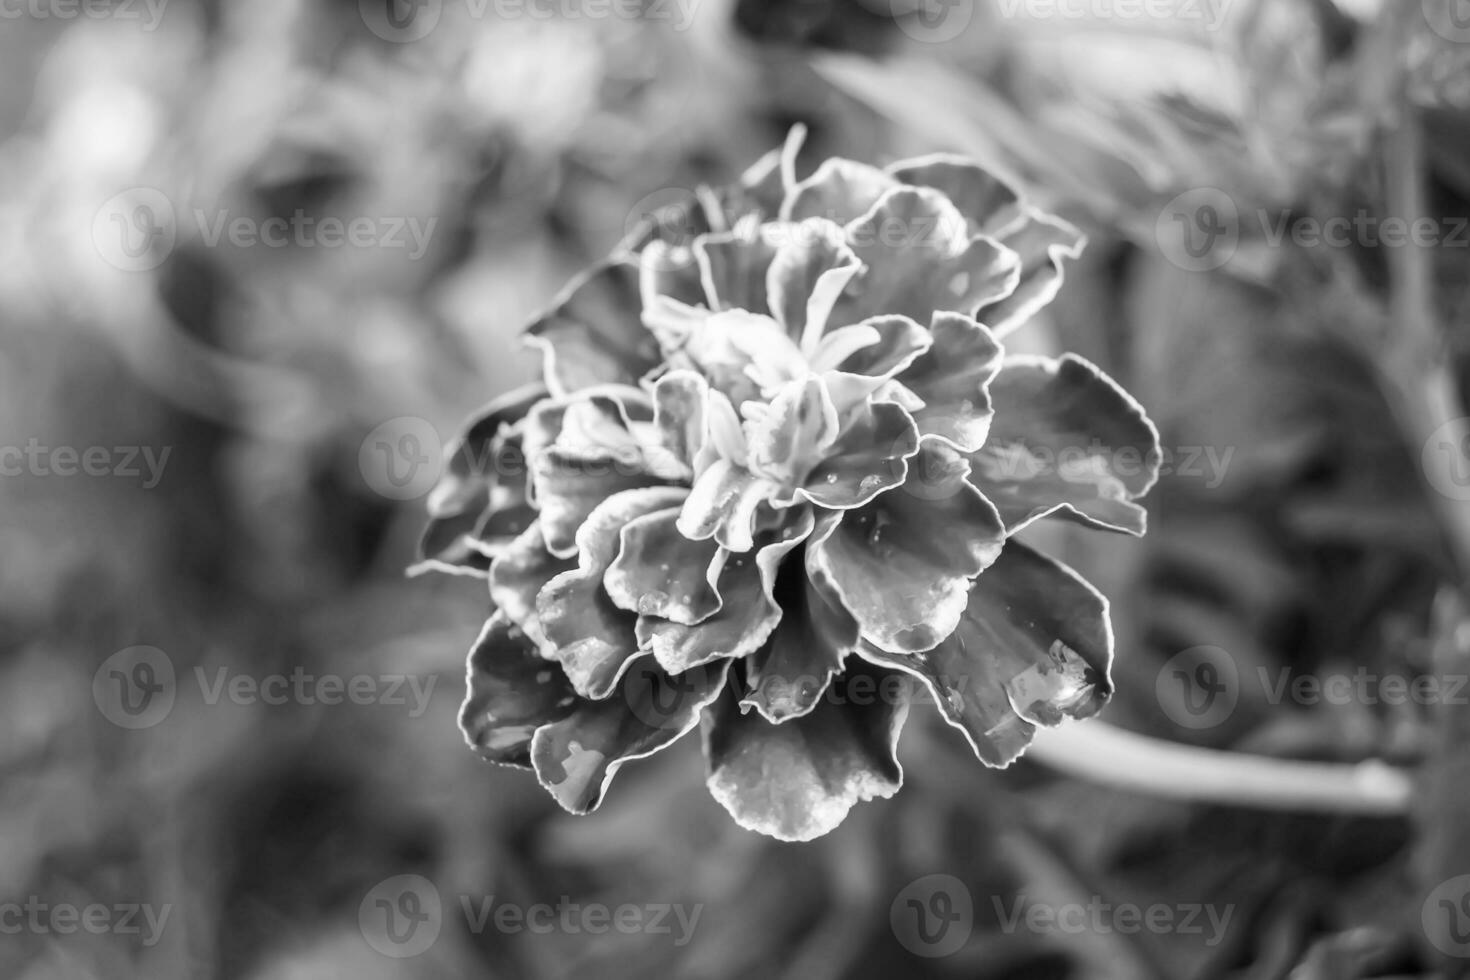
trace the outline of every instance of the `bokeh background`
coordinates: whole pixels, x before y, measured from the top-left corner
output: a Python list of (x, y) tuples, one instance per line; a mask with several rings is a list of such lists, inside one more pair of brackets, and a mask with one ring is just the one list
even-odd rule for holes
[[(0, 497), (0, 975), (35, 980), (543, 977), (1299, 978), (1460, 977), (1470, 962), (1470, 707), (1449, 692), (1470, 663), (1463, 405), (1470, 236), (1470, 12), (1457, 0), (648, 0), (644, 1), (26, 0), (0, 3)], [(468, 413), (534, 371), (515, 334), (567, 281), (652, 210), (737, 174), (800, 121), (811, 129), (803, 166), (837, 153), (880, 163), (941, 149), (973, 154), (1085, 229), (1092, 242), (1056, 304), (1014, 339), (1012, 350), (1082, 353), (1146, 404), (1174, 464), (1148, 500), (1152, 530), (1144, 540), (1037, 530), (1113, 601), (1118, 695), (1102, 719), (1182, 751), (1183, 773), (1120, 768), (1080, 737), (990, 772), (926, 709), (912, 715), (901, 753), (909, 783), (896, 799), (860, 805), (837, 832), (811, 845), (779, 844), (738, 829), (704, 791), (697, 738), (624, 770), (596, 816), (568, 817), (524, 774), (481, 764), (456, 731), (465, 653), (487, 612), (482, 583), (463, 577), (407, 576), (439, 447)], [(516, 928), (477, 918), (487, 906), (670, 906), (698, 916), (690, 929)], [(1210, 782), (1221, 759), (1317, 761), (1340, 800), (1306, 806)], [(440, 899), (431, 941), (403, 956), (369, 926), (376, 895), (412, 874)], [(1356, 675), (1445, 680), (1437, 698), (1283, 695), (1275, 680)], [(1431, 220), (1434, 240), (1395, 248), (1359, 230), (1333, 244), (1278, 230), (1356, 216)], [(270, 677), (361, 679), (362, 698), (264, 697)], [(118, 677), (166, 684), (166, 698), (130, 714)], [(92, 930), (27, 910), (103, 906)], [(1226, 699), (1202, 713), (1184, 673)], [(315, 229), (265, 242), (269, 218)], [(1124, 908), (1165, 911), (1129, 929)]]

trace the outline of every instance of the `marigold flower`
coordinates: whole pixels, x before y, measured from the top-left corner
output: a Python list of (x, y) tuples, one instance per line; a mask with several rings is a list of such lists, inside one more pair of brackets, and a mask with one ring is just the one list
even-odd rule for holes
[(1136, 501), (1157, 477), (1157, 435), (1138, 404), (1084, 359), (1005, 358), (1000, 340), (1053, 298), (1084, 241), (1073, 227), (1030, 206), (1005, 184), (966, 160), (940, 155), (879, 168), (836, 158), (797, 180), (798, 131), (729, 189), (703, 191), (684, 235), (656, 217), (574, 283), (526, 333), (544, 351), (544, 381), (492, 402), (451, 447), (422, 548), (428, 566), (486, 577), (494, 611), (469, 657), (469, 690), (460, 721), (471, 744), (490, 761), (533, 768), (546, 789), (570, 812), (590, 812), (622, 763), (654, 753), (702, 723), (711, 792), (741, 825), (787, 840), (807, 840), (833, 829), (857, 801), (896, 793), (902, 774), (893, 752), (910, 703), (926, 691), (987, 765), (1006, 766), (1024, 750), (1037, 726), (1093, 715), (1109, 698), (1112, 643), (1106, 600), (1068, 568), (1009, 538), (1023, 526), (1048, 515), (1141, 535), (1145, 514)]

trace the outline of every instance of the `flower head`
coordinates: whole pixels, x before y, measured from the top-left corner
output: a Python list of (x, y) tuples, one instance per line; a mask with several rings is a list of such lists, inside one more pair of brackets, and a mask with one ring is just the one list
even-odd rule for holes
[(794, 175), (799, 132), (728, 189), (704, 192), (683, 236), (657, 215), (569, 288), (527, 332), (544, 354), (544, 382), (491, 403), (451, 448), (446, 476), (431, 498), (426, 563), (487, 578), (494, 611), (472, 653), (462, 724), (471, 743), (490, 760), (533, 768), (554, 798), (574, 813), (594, 809), (619, 765), (659, 750), (703, 721), (710, 790), (742, 825), (785, 839), (808, 839), (834, 828), (857, 800), (893, 795), (902, 779), (893, 751), (911, 700), (926, 691), (986, 764), (1006, 766), (1026, 748), (1035, 727), (1094, 714), (1110, 696), (1111, 636), (1105, 600), (1073, 572), (1009, 537), (1026, 524), (1048, 515), (1141, 535), (1145, 514), (1135, 501), (1155, 480), (1157, 436), (1135, 401), (1083, 359), (1004, 358), (1000, 339), (1052, 299), (1083, 240), (1069, 224), (1036, 210), (975, 164), (939, 156), (880, 168), (831, 159), (802, 181)]

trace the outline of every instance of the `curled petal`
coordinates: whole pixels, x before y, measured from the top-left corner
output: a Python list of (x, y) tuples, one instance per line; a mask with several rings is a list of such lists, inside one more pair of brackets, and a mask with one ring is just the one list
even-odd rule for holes
[(596, 809), (617, 770), (627, 761), (647, 757), (673, 743), (698, 724), (701, 709), (717, 697), (723, 688), (728, 665), (720, 663), (671, 677), (645, 657), (633, 664), (620, 681), (613, 696), (601, 701), (581, 701), (563, 718), (537, 730), (532, 741), (531, 760), (540, 782), (566, 810), (581, 815)]
[(853, 660), (852, 667), (833, 683), (838, 697), (818, 703), (810, 713), (776, 725), (757, 712), (742, 713), (734, 694), (728, 692), (708, 710), (702, 730), (709, 767), (707, 782), (710, 792), (741, 826), (786, 841), (808, 841), (834, 830), (857, 802), (893, 796), (902, 784), (902, 771), (894, 751), (909, 707), (902, 675), (867, 668)]
[(919, 432), (909, 413), (898, 404), (875, 402), (870, 405), (860, 405), (825, 458), (809, 475), (805, 485), (798, 492), (799, 496), (824, 508), (845, 510), (865, 505), (879, 495), (904, 483), (907, 475), (907, 459), (919, 451)]
[(554, 447), (545, 451), (531, 463), (541, 517), (539, 522), (548, 549), (555, 555), (567, 557), (577, 554), (576, 532), (599, 504), (616, 494), (631, 490), (668, 484), (670, 480), (647, 471), (640, 455), (608, 452), (579, 453)]
[(529, 768), (531, 741), (537, 728), (565, 717), (576, 705), (572, 689), (557, 667), (540, 657), (535, 643), (501, 611), (497, 611), (486, 623), (468, 658), (467, 693), (458, 721), (469, 745), (491, 762)]
[(866, 268), (833, 307), (832, 322), (838, 325), (859, 322), (870, 316), (889, 314), (905, 315), (919, 323), (929, 323), (936, 310), (967, 312), (1009, 296), (1016, 288), (1021, 273), (1019, 256), (987, 236), (968, 237), (964, 219), (942, 194), (926, 188), (901, 187), (888, 193), (868, 214), (846, 227), (847, 240)]
[(676, 525), (680, 510), (675, 507), (630, 520), (622, 529), (620, 551), (603, 578), (607, 594), (616, 605), (629, 612), (657, 617), (686, 625), (698, 624), (719, 610), (721, 599), (715, 584), (723, 551), (714, 540), (693, 540), (680, 534)]
[(754, 548), (754, 527), (757, 508), (781, 488), (778, 484), (757, 475), (728, 459), (718, 459), (698, 477), (683, 507), (677, 526), (681, 534), (696, 541), (714, 538), (726, 549), (736, 552), (746, 552)]
[(860, 162), (835, 157), (824, 160), (815, 172), (794, 187), (781, 208), (781, 220), (792, 223), (819, 217), (842, 226), (863, 215), (888, 191), (898, 186), (900, 182), (880, 169)]
[(943, 193), (965, 218), (971, 234), (982, 234), (999, 239), (1019, 226), (1024, 220), (1019, 195), (1008, 184), (963, 157), (947, 154), (935, 155), (896, 163), (887, 170), (897, 180), (910, 185), (933, 188)]
[(1021, 258), (1021, 275), (1016, 288), (1008, 297), (982, 306), (976, 315), (1001, 337), (1022, 325), (1055, 298), (1063, 285), (1065, 261), (1079, 259), (1087, 241), (1078, 229), (1062, 219), (1047, 215), (1029, 206), (1024, 209), (1024, 224), (1000, 240)]
[(491, 599), (502, 612), (537, 644), (545, 644), (545, 638), (538, 615), (537, 596), (547, 583), (557, 576), (576, 566), (575, 560), (557, 556), (548, 551), (540, 523), (534, 523), (494, 559), (489, 571), (489, 590)]
[(935, 314), (930, 328), (934, 345), (898, 376), (900, 383), (924, 401), (924, 407), (912, 412), (922, 434), (940, 438), (962, 452), (974, 452), (984, 445), (990, 429), (993, 412), (987, 387), (1000, 369), (1002, 348), (988, 329), (970, 317), (958, 313), (941, 312)]
[(525, 330), (529, 342), (543, 349), (545, 383), (552, 392), (559, 395), (606, 383), (634, 384), (660, 363), (658, 344), (641, 322), (638, 267), (624, 258), (601, 263), (571, 283), (548, 311)]
[(815, 461), (826, 456), (839, 435), (840, 427), (836, 408), (821, 379), (813, 374), (782, 387), (760, 416), (747, 425), (749, 462), (752, 469), (771, 478), (784, 487), (792, 486), (808, 472)]
[(430, 519), (419, 545), (419, 559), (451, 571), (459, 567), (485, 568), (486, 547), (497, 548), (524, 529), (524, 522), (491, 521), (491, 515), (520, 509), (519, 519), (525, 517), (524, 468), (513, 426), (522, 420), (533, 405), (548, 394), (543, 384), (527, 385), (495, 400), (477, 413), (465, 431), (445, 447), (445, 471), (426, 502)]
[(619, 553), (621, 531), (634, 519), (676, 506), (687, 492), (680, 488), (652, 488), (622, 492), (601, 503), (576, 532), (577, 560), (574, 566), (549, 579), (536, 596), (537, 617), (543, 632), (547, 656), (557, 660), (579, 696), (596, 699), (606, 697), (638, 649), (635, 633), (636, 616), (618, 607), (602, 587), (605, 574)]
[(718, 560), (721, 566), (716, 584), (721, 602), (720, 610), (697, 625), (688, 626), (649, 616), (640, 616), (637, 627), (641, 647), (650, 651), (664, 668), (674, 674), (722, 658), (736, 658), (750, 655), (764, 644), (783, 614), (774, 594), (780, 561), (803, 541), (814, 527), (809, 510), (803, 509), (795, 522), (786, 525), (781, 532), (762, 535), (761, 548), (753, 554), (726, 553)]
[(1013, 540), (1007, 543), (1001, 557), (977, 580), (964, 616), (955, 631), (931, 651), (900, 656), (866, 648), (860, 653), (877, 663), (911, 672), (926, 682), (944, 718), (964, 733), (979, 758), (990, 766), (1004, 767), (1018, 757), (1030, 743), (1037, 725), (1053, 726), (1067, 718), (1080, 719), (1092, 716), (1106, 703), (1112, 690), (1109, 675), (1113, 644), (1106, 599), (1072, 570)]
[(772, 723), (778, 724), (811, 712), (828, 688), (833, 676), (841, 671), (844, 658), (858, 647), (859, 632), (856, 620), (835, 600), (823, 595), (806, 574), (801, 562), (793, 560), (781, 564), (774, 595), (783, 615), (768, 642), (747, 660), (746, 681), (740, 702), (742, 708), (753, 707)]
[(1011, 533), (1037, 519), (1053, 513), (1096, 527), (1141, 535), (1146, 527), (1146, 511), (1133, 501), (1148, 491), (1157, 478), (1160, 456), (1157, 432), (1136, 401), (1092, 363), (1069, 353), (1060, 359), (1021, 357), (1008, 359), (989, 388), (995, 414), (988, 440), (980, 451), (971, 455), (971, 480), (995, 503)]
[(816, 535), (806, 551), (809, 574), (834, 588), (861, 626), (864, 637), (881, 648), (899, 653), (930, 649), (953, 630), (965, 608), (971, 580), (996, 559), (1004, 541), (1004, 529), (994, 508), (965, 478), (968, 469), (962, 457), (939, 442), (925, 442), (911, 462), (903, 487), (883, 494), (862, 507), (822, 518), (836, 524), (825, 537)]

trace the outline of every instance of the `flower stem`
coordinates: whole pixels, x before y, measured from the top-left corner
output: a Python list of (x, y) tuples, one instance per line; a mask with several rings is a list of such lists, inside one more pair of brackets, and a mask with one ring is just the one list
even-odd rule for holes
[(1404, 770), (1376, 761), (1353, 764), (1306, 762), (1230, 752), (1173, 743), (1122, 730), (1097, 720), (1038, 730), (1027, 757), (1068, 775), (1121, 788), (1169, 798), (1277, 810), (1316, 811), (1384, 816), (1406, 814), (1413, 789), (1412, 777)]

